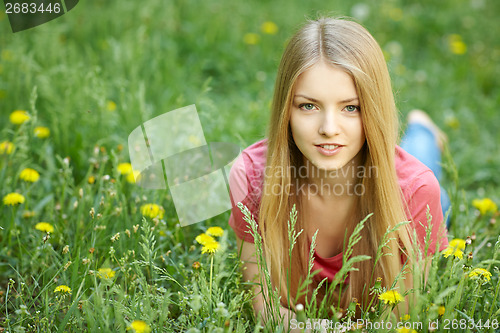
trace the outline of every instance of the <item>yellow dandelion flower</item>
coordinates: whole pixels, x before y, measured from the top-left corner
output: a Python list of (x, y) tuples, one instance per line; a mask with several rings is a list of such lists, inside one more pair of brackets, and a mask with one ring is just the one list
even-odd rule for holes
[(22, 217), (27, 219), (30, 218), (34, 217), (35, 216), (35, 212), (33, 211), (25, 211), (22, 213)]
[(149, 325), (143, 321), (141, 320), (134, 320), (127, 329), (128, 330), (132, 330), (136, 333), (150, 333), (151, 331), (151, 329)]
[(6, 195), (3, 197), (3, 201), (4, 205), (9, 205), (13, 206), (19, 204), (21, 204), (25, 202), (25, 197), (21, 194), (17, 193), (13, 192), (15, 193), (10, 193)]
[(94, 184), (96, 179), (95, 178), (94, 176), (89, 176), (87, 180), (88, 183), (90, 184)]
[(405, 327), (401, 327), (403, 328), (399, 328), (395, 330), (399, 333), (419, 333), (416, 330), (407, 328)]
[(110, 100), (108, 100), (106, 104), (106, 107), (107, 111), (115, 111), (117, 106), (116, 103)]
[(71, 294), (71, 288), (65, 285), (61, 285), (57, 287), (54, 290), (55, 293), (64, 293)]
[(448, 36), (448, 44), (450, 51), (454, 54), (460, 55), (465, 54), (467, 50), (467, 46), (463, 41), (461, 36), (457, 34), (452, 34)]
[(450, 241), (448, 247), (444, 250), (443, 254), (445, 258), (447, 258), (451, 255), (452, 255), (457, 258), (462, 259), (463, 257), (463, 251), (465, 248), (465, 240), (461, 239), (452, 239), (454, 240)]
[(50, 223), (44, 222), (40, 222), (35, 225), (35, 229), (39, 230), (43, 232), (49, 233), (53, 233), (54, 232), (54, 228)]
[(256, 45), (259, 41), (260, 38), (258, 34), (254, 33), (246, 33), (243, 38), (244, 43), (250, 45)]
[(10, 121), (12, 124), (19, 125), (29, 120), (31, 118), (30, 117), (27, 111), (23, 110), (14, 110), (10, 115)]
[(0, 155), (3, 154), (11, 154), (14, 147), (14, 146), (11, 142), (7, 141), (3, 141), (1, 142), (0, 143)]
[(447, 258), (451, 255), (452, 255), (457, 258), (462, 259), (463, 257), (463, 251), (460, 250), (452, 247), (449, 247), (445, 249), (443, 253), (444, 257)]
[(22, 170), (19, 176), (20, 179), (27, 182), (34, 182), (38, 181), (40, 177), (39, 173), (35, 170), (30, 168), (26, 168)]
[(122, 175), (127, 175), (131, 173), (132, 171), (132, 165), (129, 163), (119, 163), (117, 167), (118, 172)]
[(34, 128), (34, 135), (38, 138), (42, 139), (46, 138), (50, 136), (50, 129), (46, 127), (42, 126), (38, 126)]
[(389, 290), (389, 291), (382, 293), (378, 298), (383, 301), (384, 301), (385, 304), (389, 304), (393, 305), (398, 303), (402, 301), (404, 301), (403, 298), (400, 293), (395, 290)]
[(138, 181), (140, 176), (140, 172), (136, 170), (131, 170), (133, 171), (128, 174), (127, 173), (126, 179), (128, 183), (135, 184), (137, 180)]
[(217, 241), (213, 241), (211, 242), (207, 242), (202, 248), (202, 254), (208, 253), (212, 254), (216, 252), (219, 248), (220, 246), (218, 242)]
[(110, 268), (99, 268), (98, 272), (98, 276), (101, 278), (110, 279), (114, 277), (116, 272)]
[(278, 29), (278, 26), (273, 22), (271, 21), (267, 21), (261, 24), (261, 30), (263, 33), (273, 35), (277, 33)]
[(485, 280), (490, 282), (492, 274), (487, 270), (482, 268), (475, 268), (467, 275), (472, 278)]
[(478, 209), (481, 215), (484, 215), (488, 213), (493, 213), (497, 212), (498, 208), (495, 202), (494, 202), (489, 198), (485, 198), (483, 199), (475, 199), (472, 201), (472, 205), (477, 209)]
[(206, 245), (206, 244), (211, 242), (215, 242), (215, 239), (211, 236), (204, 233), (198, 235), (195, 239), (198, 243), (202, 245)]
[(441, 306), (443, 305), (439, 306), (437, 311), (438, 313), (438, 315), (443, 316), (445, 312), (446, 308), (445, 310), (445, 306)]
[(140, 210), (141, 210), (142, 215), (151, 218), (151, 219), (156, 218), (162, 219), (164, 215), (164, 211), (165, 212), (163, 207), (156, 204), (146, 204), (142, 205)]
[(211, 227), (207, 229), (206, 234), (210, 236), (219, 237), (220, 237), (224, 234), (224, 230), (222, 228), (218, 227)]
[(459, 239), (455, 238), (449, 242), (449, 247), (455, 248), (463, 251), (464, 249), (465, 251), (466, 241), (462, 239)]

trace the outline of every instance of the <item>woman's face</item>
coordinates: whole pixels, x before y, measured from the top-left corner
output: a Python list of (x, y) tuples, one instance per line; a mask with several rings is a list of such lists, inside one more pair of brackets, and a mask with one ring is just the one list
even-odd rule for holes
[(327, 171), (340, 169), (347, 165), (357, 156), (364, 144), (365, 138), (360, 110), (360, 103), (353, 80), (347, 73), (342, 70), (333, 67), (320, 61), (299, 76), (294, 88), (290, 122), (292, 135), (296, 145), (306, 159), (318, 168)]

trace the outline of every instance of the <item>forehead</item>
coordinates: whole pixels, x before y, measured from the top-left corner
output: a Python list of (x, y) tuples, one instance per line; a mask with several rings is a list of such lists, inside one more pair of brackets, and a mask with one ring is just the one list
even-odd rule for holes
[(334, 98), (344, 99), (349, 98), (358, 97), (355, 84), (352, 78), (347, 72), (340, 68), (322, 62), (318, 62), (305, 71), (298, 77), (294, 87), (294, 94), (305, 95), (317, 99)]

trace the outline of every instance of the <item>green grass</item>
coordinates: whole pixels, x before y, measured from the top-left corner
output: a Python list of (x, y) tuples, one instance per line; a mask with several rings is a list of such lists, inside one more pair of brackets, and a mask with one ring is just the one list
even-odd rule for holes
[[(425, 109), (448, 135), (450, 156), (444, 159), (445, 177), (443, 183), (454, 203), (449, 239), (476, 235), (468, 250), (475, 257), (470, 261), (439, 258), (431, 272), (430, 286), (418, 288), (419, 299), (410, 316), (424, 320), (436, 320), (435, 306), (446, 305), (446, 314), (438, 320), (498, 318), (498, 246), (499, 222), (493, 224), (491, 214), (481, 217), (471, 203), (473, 199), (488, 197), (500, 204), (500, 156), (497, 107), (500, 103), (500, 40), (496, 15), (500, 9), (499, 2), (478, 0), (394, 1), (355, 3), (344, 1), (257, 1), (250, 3), (227, 1), (93, 1), (81, 2), (66, 15), (34, 29), (13, 34), (3, 10), (0, 16), (0, 141), (9, 140), (17, 147), (10, 155), (0, 155), (0, 196), (17, 191), (27, 198), (21, 206), (0, 206), (0, 326), (9, 331), (125, 331), (133, 320), (144, 320), (156, 331), (223, 331), (252, 332), (256, 330), (247, 286), (242, 283), (234, 234), (227, 225), (228, 213), (191, 226), (180, 227), (169, 191), (145, 190), (127, 182), (115, 169), (119, 163), (129, 161), (127, 137), (134, 128), (155, 116), (186, 105), (196, 104), (207, 142), (232, 142), (244, 147), (265, 137), (276, 69), (286, 40), (305, 19), (323, 15), (352, 15), (364, 8), (368, 14), (362, 21), (386, 52), (401, 119), (413, 108)], [(227, 230), (214, 256), (203, 254), (194, 237), (215, 224)], [(487, 268), (492, 274), (491, 281), (481, 286), (464, 278), (462, 265)], [(140, 207), (147, 202), (163, 206), (166, 215), (161, 219), (143, 218)], [(9, 123), (10, 112), (19, 109), (29, 111), (32, 120), (20, 126)], [(19, 180), (19, 172), (27, 166), (40, 172), (40, 180), (32, 184)], [(449, 41), (456, 33), (467, 47), (465, 54), (453, 54)], [(47, 126), (52, 133), (46, 140), (33, 137), (34, 126)], [(42, 221), (51, 223), (56, 230), (48, 237), (33, 226)], [(278, 24), (277, 34), (263, 34), (261, 24), (267, 20)], [(243, 42), (245, 33), (258, 33), (258, 44), (249, 46)], [(98, 268), (111, 267), (116, 275), (108, 279), (99, 277)], [(54, 290), (59, 284), (71, 287), (71, 295), (57, 296)], [(116, 102), (116, 111), (107, 110), (108, 101)], [(388, 316), (388, 309), (381, 306), (377, 315)], [(422, 316), (430, 302), (436, 305)], [(27, 210), (35, 215), (22, 217)], [(87, 182), (92, 175), (96, 183)]]

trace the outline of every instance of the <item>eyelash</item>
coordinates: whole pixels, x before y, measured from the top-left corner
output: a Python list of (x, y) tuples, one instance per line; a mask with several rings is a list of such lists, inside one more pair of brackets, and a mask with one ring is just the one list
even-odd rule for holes
[[(298, 108), (305, 111), (312, 111), (313, 109), (306, 109), (303, 107), (307, 106), (310, 106), (315, 107), (314, 104), (310, 103), (302, 103), (300, 104), (299, 104)], [(353, 113), (357, 111), (360, 111), (360, 107), (355, 105), (346, 105), (343, 110), (349, 107), (353, 107), (356, 109), (354, 110), (350, 111), (346, 111), (349, 113)]]

